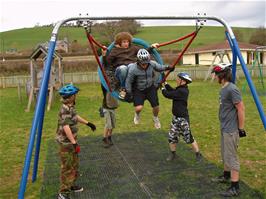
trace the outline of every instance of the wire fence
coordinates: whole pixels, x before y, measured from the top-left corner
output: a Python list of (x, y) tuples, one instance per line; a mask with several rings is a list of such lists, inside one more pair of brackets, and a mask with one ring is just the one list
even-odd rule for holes
[[(63, 82), (66, 83), (72, 82), (73, 83), (95, 83), (100, 82), (99, 75), (98, 77), (98, 72), (78, 72), (74, 73), (64, 73), (63, 76)], [(187, 72), (191, 75), (192, 79), (198, 80), (211, 79), (211, 76), (208, 68), (200, 68), (194, 67), (196, 68), (176, 68), (175, 72), (173, 72), (168, 76), (168, 80), (175, 80), (176, 76), (176, 73), (183, 71)], [(0, 77), (0, 87), (3, 88), (22, 86), (26, 86), (28, 82), (32, 81), (31, 80), (31, 76), (27, 76), (23, 75), (25, 76), (16, 76)], [(266, 78), (266, 70), (261, 70), (261, 71), (257, 68), (250, 72), (252, 77), (260, 77), (262, 71), (262, 76)], [(239, 68), (237, 71), (237, 78), (241, 78), (244, 77), (243, 71)]]

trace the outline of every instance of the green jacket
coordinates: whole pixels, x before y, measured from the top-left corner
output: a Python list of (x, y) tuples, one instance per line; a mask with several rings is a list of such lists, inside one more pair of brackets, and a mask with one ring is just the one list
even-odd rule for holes
[(70, 107), (64, 104), (61, 107), (61, 108), (58, 115), (58, 125), (56, 134), (56, 139), (59, 143), (64, 144), (71, 144), (70, 140), (67, 137), (65, 133), (63, 128), (65, 125), (69, 125), (70, 128), (75, 139), (77, 139), (77, 135), (78, 129), (77, 125), (78, 121), (77, 118), (77, 114), (74, 106), (72, 106)]

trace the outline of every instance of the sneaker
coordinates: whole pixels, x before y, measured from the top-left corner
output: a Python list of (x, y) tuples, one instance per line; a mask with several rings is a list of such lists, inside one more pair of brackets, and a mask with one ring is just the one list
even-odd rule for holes
[(229, 178), (225, 178), (224, 175), (222, 175), (215, 178), (212, 178), (211, 181), (213, 182), (226, 183), (230, 183), (230, 179)]
[(69, 194), (70, 193), (59, 193), (57, 199), (70, 199)]
[(103, 107), (100, 107), (98, 111), (99, 111), (99, 113), (100, 117), (104, 117)]
[(71, 186), (71, 191), (74, 192), (82, 192), (83, 191), (83, 187), (82, 187), (75, 185), (76, 186)]
[(196, 161), (199, 162), (203, 159), (201, 158), (203, 158), (201, 153), (199, 152), (197, 152), (196, 155)]
[(161, 124), (159, 118), (157, 117), (153, 117), (154, 125), (156, 129), (160, 129), (161, 128)]
[(136, 113), (135, 112), (134, 120), (134, 124), (136, 124), (136, 125), (140, 123), (140, 115)]
[(234, 187), (230, 187), (224, 192), (220, 193), (221, 196), (226, 197), (234, 197), (239, 195), (240, 194), (239, 189), (237, 189)]
[(110, 146), (114, 145), (113, 144), (111, 136), (109, 138), (108, 136), (108, 141)]
[(176, 154), (171, 152), (167, 158), (166, 161), (172, 161), (176, 158)]
[(125, 99), (126, 93), (125, 89), (121, 89), (118, 96), (119, 96), (120, 99)]
[(104, 138), (102, 139), (103, 143), (103, 147), (105, 148), (109, 148), (110, 147), (109, 143), (108, 138)]

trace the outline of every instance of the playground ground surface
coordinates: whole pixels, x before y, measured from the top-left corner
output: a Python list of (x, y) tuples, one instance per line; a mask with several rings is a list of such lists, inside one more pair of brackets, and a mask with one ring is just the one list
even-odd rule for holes
[[(114, 139), (115, 145), (107, 150), (101, 147), (101, 137), (105, 120), (99, 117), (98, 109), (101, 104), (102, 96), (99, 83), (77, 85), (81, 90), (78, 96), (76, 108), (79, 114), (97, 125), (97, 131), (92, 133), (86, 126), (80, 126), (79, 137), (81, 148), (80, 158), (81, 162), (81, 176), (78, 181), (86, 190), (73, 198), (104, 198), (108, 196), (113, 198), (198, 198), (197, 196), (204, 198), (219, 198), (219, 192), (223, 191), (228, 186), (211, 184), (210, 178), (219, 175), (222, 171), (222, 164), (220, 160), (219, 140), (218, 103), (218, 95), (220, 87), (217, 83), (195, 81), (190, 86), (190, 93), (189, 106), (192, 132), (198, 143), (205, 160), (199, 163), (194, 160), (194, 156), (189, 145), (185, 145), (182, 139), (177, 149), (178, 158), (169, 164), (165, 159), (168, 153), (167, 134), (171, 117), (171, 102), (163, 97), (159, 90), (160, 106), (160, 118), (162, 125), (162, 130), (154, 130), (150, 107), (147, 102), (141, 115), (141, 125), (135, 126), (132, 121), (134, 113), (132, 104), (121, 103), (117, 111), (117, 127), (114, 131)], [(26, 96), (19, 102), (16, 88), (0, 89), (0, 104), (1, 120), (0, 137), (1, 165), (0, 198), (17, 198), (24, 161), (29, 138), (29, 133), (34, 112), (24, 112), (27, 102)], [(252, 97), (249, 93), (245, 91), (243, 98), (246, 109), (246, 123), (245, 128), (248, 133), (248, 137), (240, 139), (239, 153), (241, 168), (241, 198), (266, 198), (266, 165), (265, 132)], [(57, 146), (54, 140), (57, 123), (57, 115), (60, 105), (59, 98), (57, 95), (50, 111), (45, 113), (38, 176), (36, 183), (31, 183), (31, 171), (24, 198), (45, 198), (46, 193), (55, 196), (58, 189), (59, 177), (59, 163), (57, 153)], [(265, 111), (266, 104), (265, 96), (260, 96)], [(237, 86), (241, 87), (244, 81), (240, 81)], [(173, 86), (176, 82), (168, 82)]]

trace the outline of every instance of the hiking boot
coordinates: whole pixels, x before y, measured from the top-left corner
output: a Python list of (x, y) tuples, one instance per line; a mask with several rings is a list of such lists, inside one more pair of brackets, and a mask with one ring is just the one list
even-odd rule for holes
[(119, 92), (118, 98), (119, 97), (121, 99), (125, 99), (126, 93), (125, 89), (121, 89)]
[(109, 145), (112, 146), (113, 144), (111, 136), (109, 136), (108, 139)]
[(176, 158), (176, 154), (171, 152), (167, 158), (166, 161), (172, 161)]
[(100, 107), (98, 111), (99, 111), (99, 113), (100, 117), (104, 117), (103, 107)]
[(140, 123), (140, 115), (136, 113), (135, 112), (134, 120), (134, 124), (136, 124), (136, 125)]
[(222, 175), (215, 178), (212, 178), (211, 181), (213, 182), (226, 183), (230, 183), (230, 178), (225, 178), (224, 175)]
[(196, 155), (196, 161), (199, 162), (203, 159), (201, 158), (203, 158), (201, 153), (199, 152), (197, 152)]
[(159, 118), (157, 117), (153, 117), (154, 125), (156, 129), (160, 129), (161, 128), (161, 124)]
[(226, 197), (234, 197), (239, 195), (240, 194), (239, 189), (238, 189), (234, 187), (230, 187), (224, 192), (220, 193), (221, 196)]
[(105, 148), (109, 148), (110, 147), (109, 143), (108, 138), (104, 138), (102, 139), (103, 143), (103, 147)]
[(82, 192), (83, 191), (83, 187), (82, 187), (75, 185), (73, 186), (71, 186), (71, 191), (73, 192), (77, 192), (75, 193), (79, 192)]
[(57, 199), (70, 199), (69, 194), (70, 193), (59, 193)]

